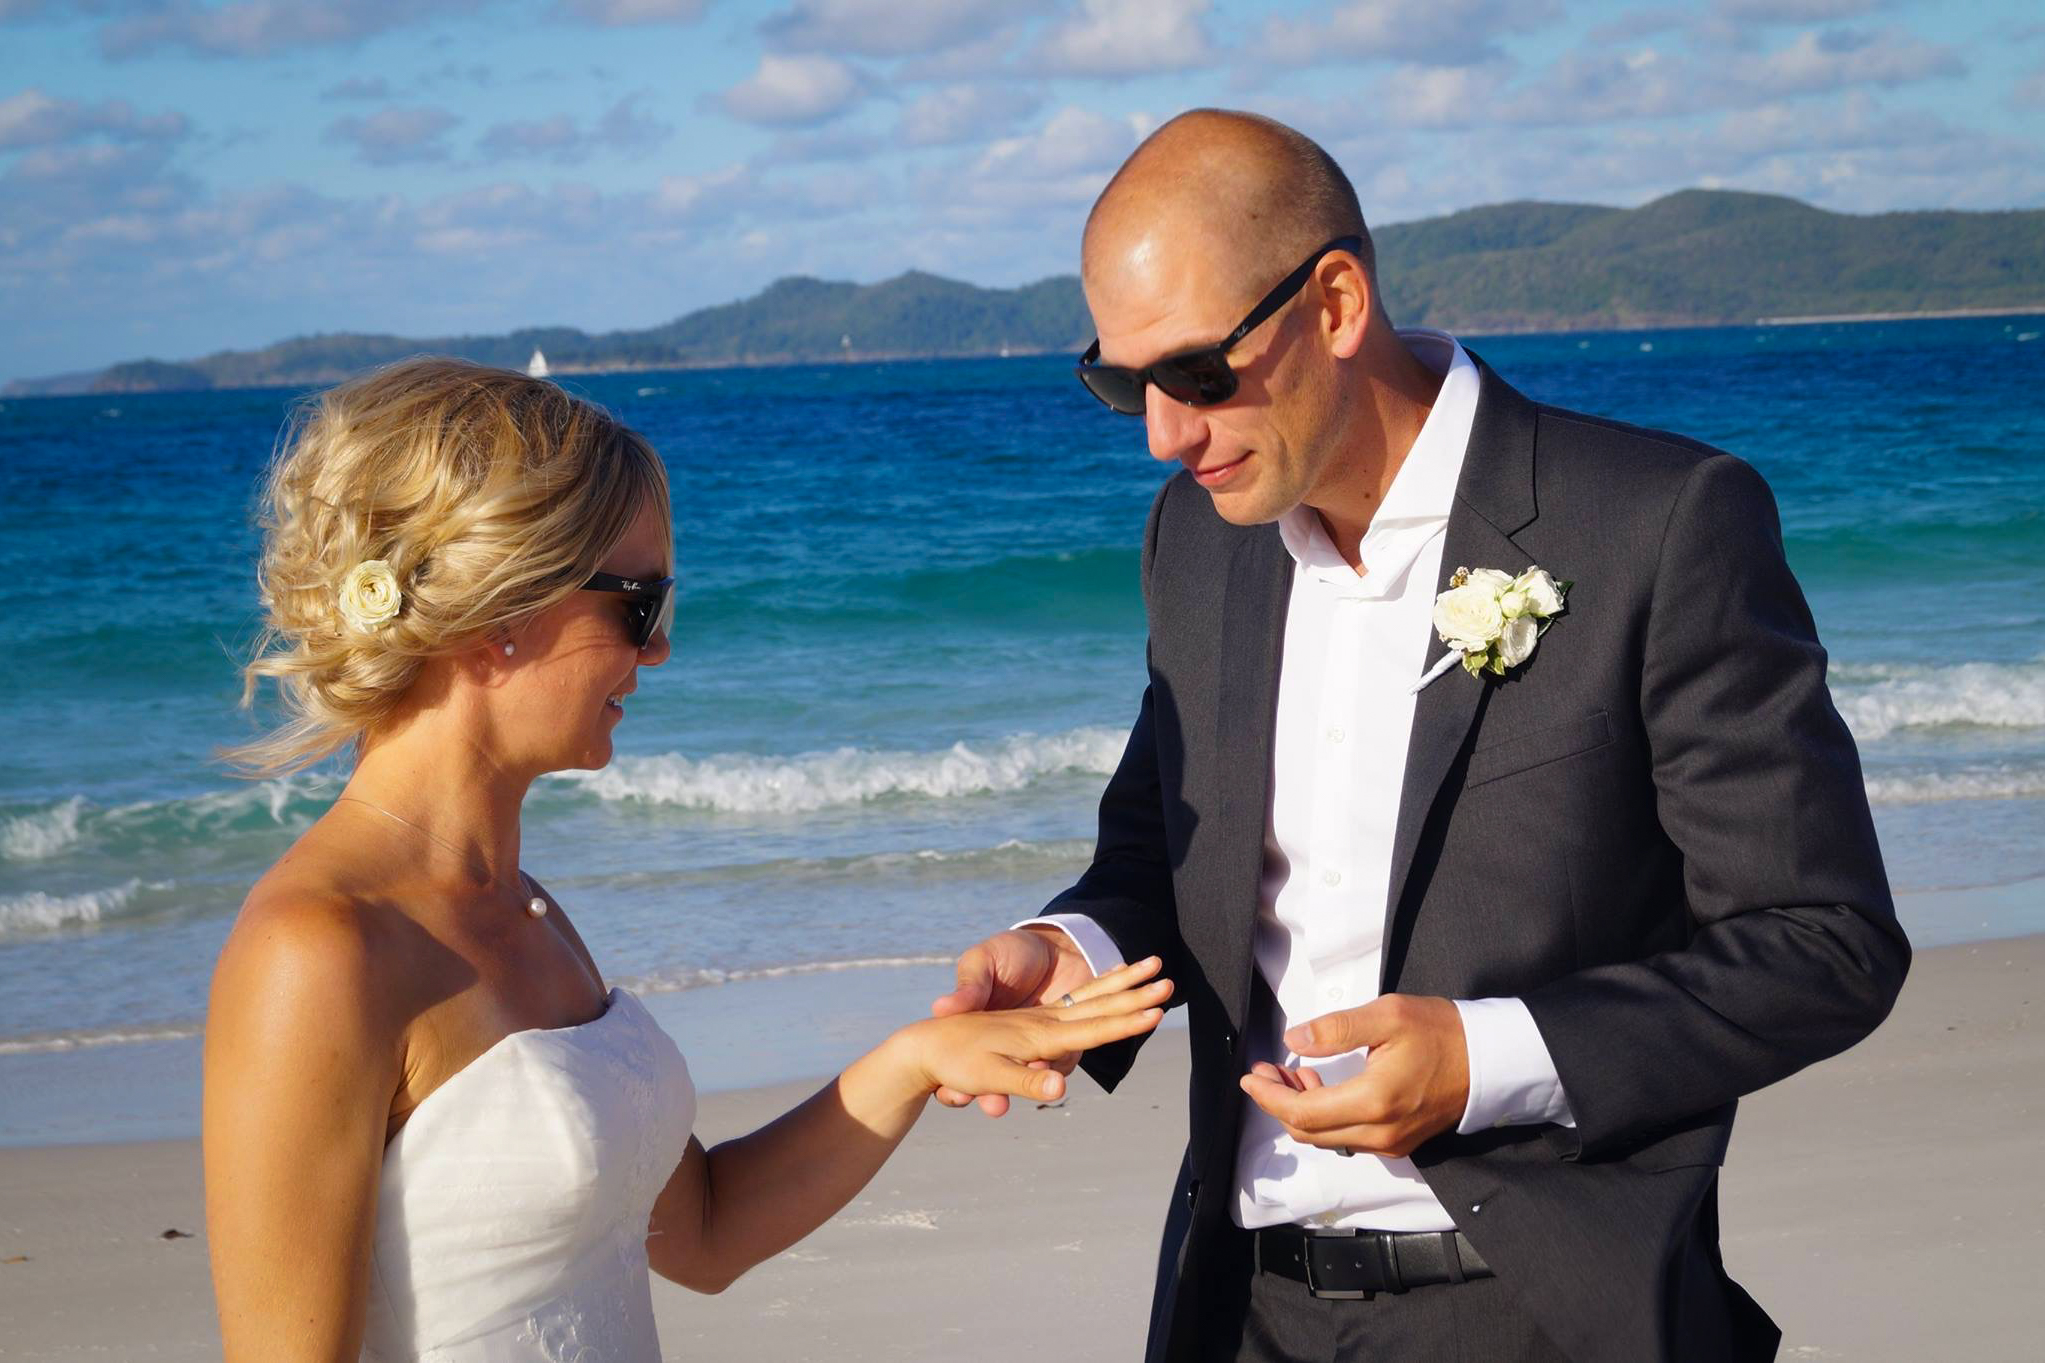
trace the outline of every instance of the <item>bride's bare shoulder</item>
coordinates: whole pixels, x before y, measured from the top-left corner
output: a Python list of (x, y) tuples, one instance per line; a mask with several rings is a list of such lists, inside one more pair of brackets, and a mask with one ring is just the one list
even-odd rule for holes
[(409, 1002), (416, 957), (404, 938), (417, 927), (376, 893), (376, 879), (348, 866), (345, 852), (314, 832), (304, 837), (257, 881), (245, 900), (216, 964), (209, 1004), (209, 1034), (217, 1021), (265, 1031), (322, 1035), (335, 1043), (373, 1055), (396, 1048), (413, 1010)]

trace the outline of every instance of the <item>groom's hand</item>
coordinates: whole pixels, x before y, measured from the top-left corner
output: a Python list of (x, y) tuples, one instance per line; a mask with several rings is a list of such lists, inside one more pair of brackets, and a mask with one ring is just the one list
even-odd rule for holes
[(1459, 1010), (1446, 998), (1393, 994), (1360, 1007), (1323, 1015), (1286, 1032), (1285, 1044), (1300, 1057), (1330, 1057), (1369, 1047), (1366, 1067), (1361, 1075), (1330, 1085), (1312, 1068), (1287, 1069), (1259, 1062), (1239, 1082), (1244, 1092), (1300, 1143), (1317, 1147), (1398, 1157), (1409, 1155), (1428, 1139), (1461, 1123), (1469, 1093), (1468, 1052)]
[[(939, 1018), (966, 1012), (1003, 1010), (1051, 1005), (1068, 993), (1077, 994), (1095, 978), (1083, 955), (1064, 932), (1047, 924), (1001, 932), (964, 952), (957, 961), (956, 989), (932, 1002), (931, 1015)], [(940, 1087), (935, 1096), (947, 1106), (964, 1107), (977, 1099), (983, 1111), (994, 1118), (1005, 1114), (1010, 1104), (1006, 1095), (974, 1095)], [(1050, 1067), (1069, 1075), (1079, 1056), (1067, 1055), (1048, 1063)]]

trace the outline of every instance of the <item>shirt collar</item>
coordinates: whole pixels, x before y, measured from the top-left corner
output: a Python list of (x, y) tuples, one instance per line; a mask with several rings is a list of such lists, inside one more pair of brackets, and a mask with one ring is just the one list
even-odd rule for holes
[(1435, 330), (1408, 329), (1397, 333), (1417, 360), (1444, 377), (1433, 406), (1362, 540), (1359, 553), (1367, 572), (1360, 578), (1337, 553), (1317, 513), (1304, 505), (1292, 509), (1279, 519), (1280, 536), (1302, 571), (1373, 598), (1395, 593), (1429, 541), (1446, 528), (1476, 412), (1480, 381), (1475, 365), (1454, 337)]

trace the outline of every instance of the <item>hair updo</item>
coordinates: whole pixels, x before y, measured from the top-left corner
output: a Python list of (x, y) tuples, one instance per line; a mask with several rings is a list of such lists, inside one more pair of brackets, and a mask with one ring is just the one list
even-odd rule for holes
[(666, 471), (647, 440), (598, 407), (549, 382), (453, 359), (421, 358), (393, 364), (304, 400), (297, 408), (264, 485), (258, 584), (265, 624), (243, 672), (243, 707), (251, 704), (262, 677), (276, 679), (288, 720), (263, 738), (225, 751), (224, 759), (251, 775), (278, 775), (310, 765), (356, 742), (392, 714), (427, 659), (456, 652), (503, 633), (576, 592), (649, 504), (669, 515)]

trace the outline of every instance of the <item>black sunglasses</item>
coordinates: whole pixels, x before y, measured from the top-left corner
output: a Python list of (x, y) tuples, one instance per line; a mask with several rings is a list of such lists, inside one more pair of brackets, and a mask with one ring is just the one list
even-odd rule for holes
[(1223, 402), (1237, 393), (1238, 380), (1225, 355), (1288, 301), (1300, 290), (1320, 260), (1331, 251), (1342, 250), (1361, 255), (1362, 238), (1350, 235), (1325, 243), (1272, 289), (1225, 339), (1215, 344), (1164, 358), (1146, 367), (1135, 369), (1097, 364), (1101, 346), (1097, 338), (1082, 357), (1075, 371), (1090, 393), (1107, 406), (1122, 414), (1143, 415), (1146, 385), (1154, 385), (1169, 397), (1194, 407)]
[(624, 594), (630, 598), (627, 607), (627, 622), (634, 644), (642, 650), (648, 647), (656, 633), (668, 634), (673, 619), (675, 596), (675, 579), (671, 576), (653, 581), (629, 578), (597, 571), (580, 589)]

